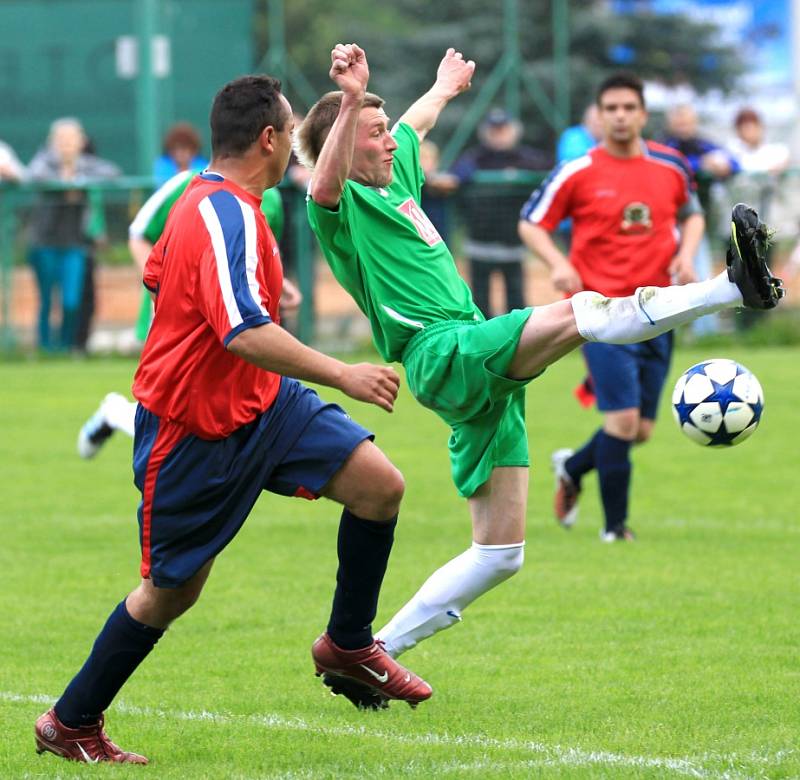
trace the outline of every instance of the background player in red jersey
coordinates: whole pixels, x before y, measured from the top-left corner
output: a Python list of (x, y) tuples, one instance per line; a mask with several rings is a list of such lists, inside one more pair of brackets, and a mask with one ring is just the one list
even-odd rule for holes
[(292, 111), (275, 78), (249, 75), (228, 84), (216, 95), (211, 113), (213, 160), (208, 170), (194, 179), (173, 211), (147, 262), (143, 282), (155, 295), (155, 316), (133, 385), (138, 402), (134, 456), (135, 482), (140, 491), (141, 583), (112, 611), (85, 663), (53, 708), (36, 720), (36, 747), (76, 761), (148, 763), (145, 757), (119, 749), (103, 731), (103, 712), (170, 625), (197, 601), (216, 557), (237, 533), (262, 491), (311, 498), (323, 495), (344, 505), (338, 539), (339, 566), (330, 622), (311, 650), (316, 669), (335, 691), (338, 685), (367, 685), (379, 699), (402, 699), (414, 705), (432, 695), (429, 685), (394, 661), (373, 638), (371, 630), (404, 487), (401, 474), (372, 442), (372, 434), (291, 376), (338, 388), (350, 396), (392, 411), (400, 380), (392, 368), (367, 364), (348, 365), (306, 347), (277, 325), (282, 273), (276, 242), (259, 211), (261, 193), (281, 180), (290, 157)]
[[(582, 290), (594, 290), (609, 296), (627, 296), (641, 286), (694, 282), (693, 258), (704, 229), (704, 218), (695, 194), (691, 171), (685, 159), (673, 149), (641, 139), (641, 133), (647, 121), (642, 82), (635, 75), (622, 73), (607, 78), (598, 89), (597, 98), (603, 129), (601, 144), (583, 156), (556, 168), (523, 208), (519, 229), (524, 242), (550, 266), (554, 285), (568, 296)], [(627, 525), (632, 443), (647, 441), (652, 434), (659, 397), (668, 371), (672, 347), (671, 331), (639, 344), (586, 343), (582, 347), (594, 385), (599, 410), (604, 414), (602, 427), (576, 452), (565, 448), (552, 455), (556, 479), (556, 516), (563, 525), (571, 526), (577, 518), (577, 502), (583, 476), (596, 467), (605, 516), (604, 542), (634, 538)], [(572, 219), (572, 243), (568, 258), (560, 251), (549, 235), (566, 216)]]

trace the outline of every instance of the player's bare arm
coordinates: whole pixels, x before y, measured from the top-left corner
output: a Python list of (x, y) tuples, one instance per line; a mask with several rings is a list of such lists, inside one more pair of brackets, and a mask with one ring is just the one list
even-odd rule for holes
[(701, 213), (692, 213), (681, 222), (681, 238), (680, 247), (668, 268), (676, 283), (683, 284), (698, 281), (694, 267), (694, 259), (705, 229), (705, 219)]
[(335, 208), (338, 204), (351, 168), (358, 122), (369, 78), (369, 66), (364, 51), (357, 44), (337, 44), (331, 52), (331, 65), (329, 76), (343, 93), (339, 114), (326, 139), (314, 169), (310, 191), (311, 198), (318, 204), (327, 208)]
[(420, 140), (434, 127), (442, 110), (453, 98), (470, 88), (475, 68), (475, 61), (463, 59), (463, 54), (450, 47), (439, 65), (435, 82), (431, 89), (423, 95), (408, 108), (399, 121), (410, 125), (417, 133)]
[(399, 388), (399, 376), (390, 366), (379, 366), (368, 363), (348, 364), (318, 352), (303, 344), (278, 325), (270, 323), (244, 330), (232, 339), (228, 345), (229, 350), (240, 357), (266, 370), (301, 380), (309, 381), (338, 389), (355, 399), (376, 405), (391, 413)]
[(569, 294), (583, 290), (582, 282), (578, 273), (568, 259), (557, 246), (550, 235), (545, 229), (526, 220), (521, 220), (518, 224), (518, 234), (525, 245), (529, 249), (547, 264), (551, 273), (551, 280), (555, 288), (560, 291)]
[(128, 242), (129, 250), (138, 269), (143, 272), (149, 255), (153, 248), (153, 244), (145, 238), (135, 237), (131, 237)]
[(294, 312), (299, 308), (302, 302), (303, 298), (302, 294), (298, 287), (292, 282), (288, 278), (284, 277), (280, 302), (280, 310), (281, 314), (288, 312)]

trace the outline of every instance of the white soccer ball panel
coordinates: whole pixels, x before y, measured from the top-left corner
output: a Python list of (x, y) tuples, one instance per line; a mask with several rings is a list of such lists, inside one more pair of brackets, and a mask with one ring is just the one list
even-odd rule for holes
[(736, 375), (737, 369), (737, 365), (734, 361), (727, 359), (714, 359), (707, 364), (704, 369), (705, 374), (719, 384), (725, 384), (733, 380)]
[[(678, 379), (672, 394), (672, 404), (674, 405), (680, 403), (682, 394), (687, 380), (687, 375), (683, 374)], [(675, 420), (678, 420), (677, 416)]]
[(733, 391), (735, 395), (743, 401), (752, 404), (763, 403), (763, 391), (758, 381), (754, 375), (750, 373), (746, 373), (736, 377), (733, 383)]
[(719, 428), (723, 418), (722, 410), (719, 403), (715, 402), (699, 403), (689, 414), (689, 418), (696, 427), (705, 432), (713, 435)]
[(734, 445), (738, 444), (751, 436), (758, 426), (758, 423), (753, 423), (738, 434), (734, 440), (730, 444)]
[(698, 444), (706, 446), (711, 441), (711, 437), (688, 422), (683, 424), (682, 429), (683, 433)]
[(741, 402), (730, 402), (724, 416), (724, 422), (726, 430), (731, 434), (740, 432), (747, 428), (753, 420), (755, 416), (752, 408), (747, 403)]
[(706, 376), (702, 374), (692, 374), (686, 381), (683, 392), (686, 403), (693, 404), (699, 404), (706, 398), (713, 393), (714, 388), (710, 379)]

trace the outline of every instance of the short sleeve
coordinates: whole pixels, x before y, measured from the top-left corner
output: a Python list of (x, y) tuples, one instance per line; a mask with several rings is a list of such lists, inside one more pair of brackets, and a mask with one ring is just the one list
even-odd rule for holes
[(311, 197), (307, 195), (307, 210), (310, 225), (317, 236), (322, 246), (329, 248), (339, 257), (355, 257), (356, 252), (350, 231), (348, 216), (352, 208), (352, 195), (350, 191), (350, 185), (346, 183), (338, 205), (336, 209), (330, 209), (317, 204)]
[(239, 333), (246, 329), (271, 322), (269, 314), (270, 296), (262, 273), (259, 273), (259, 241), (256, 213), (252, 206), (228, 191), (220, 190), (201, 200), (198, 208), (208, 235), (204, 249), (199, 252), (197, 284), (194, 292), (197, 306), (225, 346)]
[(575, 160), (563, 163), (555, 168), (538, 188), (532, 194), (521, 210), (520, 219), (540, 226), (546, 230), (551, 231), (555, 230), (562, 220), (568, 216), (572, 205), (572, 194), (577, 174), (591, 164), (591, 158), (587, 155)]

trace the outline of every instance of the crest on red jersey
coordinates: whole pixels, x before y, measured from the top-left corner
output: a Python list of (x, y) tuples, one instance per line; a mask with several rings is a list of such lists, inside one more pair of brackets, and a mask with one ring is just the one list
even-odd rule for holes
[(625, 206), (623, 213), (623, 219), (621, 225), (621, 229), (623, 233), (631, 234), (644, 233), (649, 232), (652, 228), (651, 210), (647, 204), (642, 202), (633, 202)]

